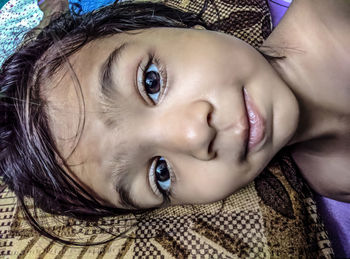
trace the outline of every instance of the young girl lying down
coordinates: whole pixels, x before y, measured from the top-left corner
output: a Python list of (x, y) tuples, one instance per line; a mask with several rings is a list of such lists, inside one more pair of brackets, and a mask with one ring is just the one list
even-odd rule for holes
[(82, 16), (63, 15), (49, 24), (35, 39), (21, 46), (2, 66), (0, 76), (0, 161), (1, 175), (25, 207), (24, 196), (34, 197), (35, 205), (49, 212), (82, 218), (124, 214), (134, 210), (141, 210), (169, 205), (207, 203), (223, 199), (252, 181), (263, 169), (279, 150), (287, 146), (308, 183), (320, 194), (350, 203), (350, 104), (350, 5), (349, 1), (313, 0), (295, 0), (278, 26), (259, 50), (231, 36), (212, 31), (197, 17), (159, 4), (147, 3), (129, 3), (115, 4)]

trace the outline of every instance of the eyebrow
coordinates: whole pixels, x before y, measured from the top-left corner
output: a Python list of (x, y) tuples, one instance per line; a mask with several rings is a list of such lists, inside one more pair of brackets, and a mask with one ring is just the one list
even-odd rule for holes
[(110, 100), (110, 96), (115, 93), (117, 94), (117, 90), (119, 89), (115, 82), (113, 78), (113, 72), (115, 73), (116, 70), (113, 71), (113, 65), (118, 64), (120, 60), (120, 58), (130, 44), (128, 43), (123, 43), (112, 51), (107, 58), (100, 68), (99, 75), (100, 88), (100, 92), (102, 96), (105, 100)]
[(127, 169), (127, 165), (129, 164), (128, 160), (124, 159), (124, 155), (117, 151), (115, 155), (114, 154), (113, 165), (113, 175), (115, 179), (114, 184), (115, 190), (119, 195), (119, 197), (121, 205), (130, 208), (130, 207), (136, 209), (141, 209), (141, 207), (132, 199), (130, 189), (130, 184), (126, 183), (128, 173), (130, 172)]
[(130, 207), (134, 209), (141, 210), (142, 208), (137, 204), (134, 201), (131, 197), (130, 193), (130, 189), (123, 184), (120, 184), (119, 186), (118, 182), (115, 187), (116, 190), (119, 195), (120, 200), (121, 204), (122, 205), (127, 207), (130, 208)]

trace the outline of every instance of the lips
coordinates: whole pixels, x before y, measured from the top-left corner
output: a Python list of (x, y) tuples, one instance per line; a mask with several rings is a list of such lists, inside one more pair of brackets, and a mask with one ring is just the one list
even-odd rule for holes
[(253, 101), (247, 92), (245, 88), (243, 88), (243, 90), (247, 115), (249, 126), (249, 136), (247, 142), (247, 150), (248, 152), (252, 150), (256, 147), (257, 147), (259, 143), (261, 143), (264, 138), (265, 134), (265, 129), (264, 120), (257, 108), (253, 102)]

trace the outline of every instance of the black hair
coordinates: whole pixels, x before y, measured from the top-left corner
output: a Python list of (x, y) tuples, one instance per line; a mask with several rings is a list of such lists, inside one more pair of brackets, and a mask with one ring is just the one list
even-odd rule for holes
[[(0, 72), (0, 174), (3, 180), (16, 195), (21, 206), (31, 225), (43, 235), (63, 243), (80, 245), (75, 242), (64, 240), (47, 231), (39, 223), (26, 202), (28, 198), (32, 198), (35, 208), (39, 208), (51, 214), (62, 215), (88, 220), (95, 220), (104, 216), (124, 215), (129, 214), (131, 210), (119, 209), (103, 205), (99, 202), (71, 177), (58, 162), (63, 159), (56, 147), (48, 125), (48, 117), (45, 111), (45, 100), (40, 92), (40, 88), (43, 84), (45, 78), (50, 78), (64, 62), (67, 62), (67, 58), (80, 49), (87, 43), (96, 39), (123, 32), (154, 27), (173, 27), (188, 28), (197, 24), (207, 27), (200, 17), (156, 3), (126, 3), (117, 3), (83, 15), (66, 12), (54, 20), (33, 39), (28, 38), (2, 65)], [(84, 120), (80, 122), (83, 127)]]

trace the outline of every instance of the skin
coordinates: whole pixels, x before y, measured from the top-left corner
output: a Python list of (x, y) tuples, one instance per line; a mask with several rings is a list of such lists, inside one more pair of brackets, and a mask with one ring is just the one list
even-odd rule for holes
[[(63, 66), (47, 84), (44, 93), (47, 98), (51, 128), (59, 150), (66, 159), (75, 178), (103, 203), (122, 208), (132, 208), (122, 202), (115, 188), (117, 178), (124, 174), (124, 179), (120, 184), (130, 189), (130, 196), (137, 207), (144, 208), (160, 206), (164, 198), (152, 188), (153, 177), (149, 177), (150, 166), (155, 157), (160, 156), (165, 158), (172, 170), (170, 196), (171, 204), (209, 203), (226, 197), (253, 180), (274, 156), (292, 137), (298, 125), (299, 108), (295, 96), (268, 62), (252, 47), (233, 37), (219, 33), (204, 30), (159, 28), (140, 31), (136, 34), (120, 34), (91, 42), (70, 58), (71, 65), (80, 83), (85, 106), (85, 126), (75, 151), (71, 154), (81, 112), (81, 104), (68, 66)], [(166, 82), (158, 103), (154, 104), (144, 93), (141, 80), (136, 78), (148, 67), (150, 53), (155, 57), (150, 60), (166, 73)], [(111, 69), (118, 93), (110, 93), (108, 100), (100, 95), (99, 69), (113, 50), (124, 43), (128, 43), (117, 63)], [(263, 119), (265, 129), (263, 141), (247, 151), (247, 135), (249, 131), (243, 88)], [(116, 157), (127, 162), (119, 174), (115, 161)]]

